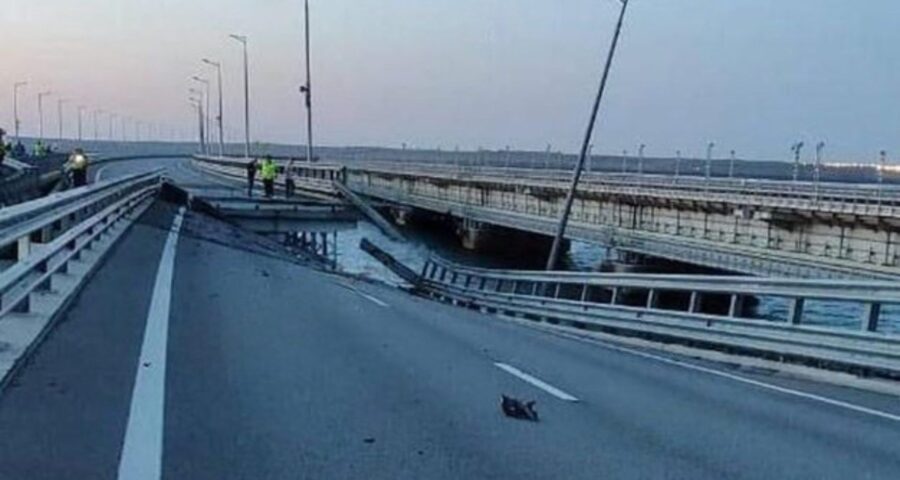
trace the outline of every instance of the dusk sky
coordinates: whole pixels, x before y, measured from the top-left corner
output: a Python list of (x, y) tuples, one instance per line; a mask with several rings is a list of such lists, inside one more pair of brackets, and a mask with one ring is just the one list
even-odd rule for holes
[[(701, 157), (707, 141), (714, 140), (721, 155), (734, 148), (742, 158), (786, 158), (794, 141), (826, 141), (829, 159), (873, 161), (881, 148), (900, 159), (900, 3), (895, 0), (633, 0), (594, 141), (598, 152), (617, 153), (646, 142), (648, 155), (672, 155), (676, 149)], [(323, 144), (435, 147), (544, 149), (548, 143), (563, 151), (574, 151), (580, 142), (615, 21), (617, 0), (313, 0), (313, 65), (317, 140)], [(28, 80), (20, 105), (24, 134), (36, 133), (36, 92), (49, 89), (78, 104), (192, 131), (194, 120), (187, 101), (190, 75), (213, 73), (199, 62), (203, 56), (225, 63), (226, 122), (236, 142), (242, 131), (242, 87), (240, 46), (226, 35), (240, 32), (250, 38), (253, 139), (294, 143), (303, 142), (302, 104), (297, 88), (302, 80), (302, 0), (5, 0), (0, 12), (2, 47), (0, 126), (12, 131), (12, 82)], [(56, 97), (49, 99), (46, 129), (56, 132)], [(70, 130), (74, 134), (74, 108), (69, 108)]]

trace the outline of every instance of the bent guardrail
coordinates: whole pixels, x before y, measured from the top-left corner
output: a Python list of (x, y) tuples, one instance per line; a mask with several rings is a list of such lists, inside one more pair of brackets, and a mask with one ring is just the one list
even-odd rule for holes
[[(658, 340), (681, 343), (833, 368), (879, 374), (900, 378), (900, 334), (888, 332), (881, 320), (884, 308), (900, 306), (900, 282), (776, 279), (712, 276), (616, 274), (567, 272), (533, 272), (483, 269), (462, 266), (433, 257), (424, 266), (415, 285), (417, 290), (431, 297), (456, 304), (533, 319), (546, 320), (579, 329), (589, 328), (621, 335), (648, 337)], [(857, 330), (806, 323), (806, 304), (820, 301), (853, 303), (862, 306)], [(748, 298), (775, 297), (787, 299), (789, 306), (785, 320), (779, 322), (745, 317), (742, 306)], [(718, 300), (719, 308), (709, 303), (712, 298)]]

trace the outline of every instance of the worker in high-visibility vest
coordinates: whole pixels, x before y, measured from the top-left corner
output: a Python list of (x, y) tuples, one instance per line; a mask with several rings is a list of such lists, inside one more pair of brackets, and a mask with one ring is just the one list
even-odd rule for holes
[(272, 198), (274, 195), (274, 187), (277, 174), (277, 167), (271, 156), (266, 156), (261, 166), (261, 177), (263, 181), (265, 194), (265, 198)]
[(89, 160), (82, 148), (76, 148), (70, 156), (66, 165), (66, 169), (71, 172), (73, 185), (75, 187), (83, 186), (87, 184), (87, 179)]

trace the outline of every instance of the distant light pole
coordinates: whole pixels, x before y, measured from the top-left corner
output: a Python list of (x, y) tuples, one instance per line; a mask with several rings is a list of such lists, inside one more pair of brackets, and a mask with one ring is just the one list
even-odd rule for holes
[(63, 98), (59, 98), (57, 102), (58, 110), (58, 138), (60, 141), (63, 139), (64, 133), (63, 105), (69, 101)]
[(621, 0), (622, 5), (614, 35), (611, 43), (604, 70), (593, 106), (591, 115), (582, 144), (579, 158), (565, 202), (557, 230), (546, 265), (546, 270), (555, 270), (559, 255), (580, 178), (582, 174), (588, 147), (590, 143), (611, 67), (623, 24), (629, 0)]
[(588, 146), (588, 172), (593, 172), (594, 170), (594, 158), (592, 154), (592, 151), (594, 147), (593, 143)]
[(682, 154), (680, 150), (676, 150), (676, 159), (674, 175), (676, 179), (679, 177), (680, 173), (680, 166), (682, 158)]
[(799, 181), (800, 169), (800, 157), (802, 149), (804, 146), (804, 141), (799, 142), (794, 144), (791, 149), (794, 156), (793, 177), (793, 182), (795, 183)]
[(640, 144), (638, 151), (638, 176), (642, 176), (644, 172), (644, 153), (646, 146), (645, 144)]
[(26, 81), (14, 82), (14, 100), (13, 104), (14, 112), (14, 132), (16, 143), (18, 144), (20, 140), (20, 127), (21, 123), (18, 112), (18, 94), (20, 89), (28, 85)]
[(232, 34), (230, 37), (241, 43), (243, 47), (244, 80), (245, 106), (245, 158), (250, 158), (250, 135), (249, 102), (249, 70), (247, 44), (247, 37), (245, 36)]
[(99, 128), (99, 116), (103, 113), (103, 109), (97, 109), (93, 111), (94, 141), (100, 141)]
[(128, 142), (128, 126), (131, 121), (131, 117), (122, 116), (120, 120), (121, 124), (120, 125), (120, 130), (121, 138), (123, 142)]
[(219, 153), (220, 157), (224, 157), (224, 137), (223, 114), (223, 94), (222, 71), (222, 67), (221, 63), (204, 58), (202, 61), (207, 64), (216, 68), (217, 72), (218, 102), (218, 114), (216, 119), (217, 121), (219, 133)]
[[(210, 108), (211, 86), (209, 80), (198, 76), (193, 76), (192, 80), (202, 84), (204, 86), (205, 110), (205, 116), (207, 137), (209, 137), (211, 132), (210, 115)], [(211, 151), (211, 147), (207, 149)]]
[(736, 151), (732, 149), (730, 152), (729, 173), (729, 179), (733, 179), (735, 171)]
[(816, 153), (814, 175), (814, 181), (815, 195), (817, 201), (819, 198), (821, 175), (822, 156), (825, 145), (825, 141), (820, 141), (816, 146)]
[(627, 149), (622, 151), (622, 165), (621, 172), (623, 175), (627, 174), (627, 162), (629, 154), (628, 150)]
[(307, 162), (313, 162), (313, 129), (312, 106), (311, 70), (310, 61), (310, 24), (309, 1), (305, 0), (304, 4), (305, 22), (305, 55), (306, 81), (305, 85), (301, 86), (300, 91), (304, 94), (307, 117)]
[(46, 91), (44, 92), (40, 92), (37, 97), (38, 99), (39, 126), (39, 141), (43, 142), (44, 138), (44, 126), (43, 103), (43, 98), (52, 95), (52, 91)]
[(552, 148), (552, 144), (548, 144), (546, 149), (546, 153), (544, 159), (545, 166), (545, 170), (549, 169), (551, 166)]
[(715, 142), (709, 142), (707, 146), (706, 154), (705, 177), (705, 181), (708, 187), (711, 180), (712, 154), (715, 146)]
[(86, 106), (77, 106), (77, 139), (79, 144), (83, 142), (83, 114), (86, 109)]
[(190, 98), (189, 101), (196, 109), (198, 113), (198, 147), (200, 153), (205, 153), (204, 134), (203, 106), (202, 100), (194, 98)]
[(119, 115), (110, 112), (108, 115), (109, 127), (108, 138), (110, 142), (115, 142), (114, 135), (114, 124)]
[(877, 174), (878, 186), (878, 190), (879, 206), (880, 204), (883, 193), (884, 176), (887, 164), (887, 153), (885, 150), (881, 150), (879, 164)]
[(206, 124), (205, 117), (206, 119), (206, 112), (204, 112), (203, 104), (204, 100), (203, 91), (192, 88), (188, 90), (192, 94), (198, 96), (195, 98), (191, 97), (190, 101), (195, 101), (199, 103), (198, 113), (200, 116), (200, 150), (204, 155), (209, 153), (207, 137), (208, 133), (205, 126)]

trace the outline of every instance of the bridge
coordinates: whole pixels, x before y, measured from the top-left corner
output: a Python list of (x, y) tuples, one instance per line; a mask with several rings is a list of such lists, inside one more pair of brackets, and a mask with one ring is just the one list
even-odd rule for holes
[[(190, 478), (896, 478), (900, 472), (900, 387), (900, 337), (884, 318), (900, 301), (896, 278), (898, 253), (894, 231), (900, 210), (898, 191), (887, 188), (766, 182), (590, 175), (576, 202), (570, 239), (605, 242), (621, 250), (764, 277), (533, 272), (479, 269), (434, 258), (414, 270), (372, 244), (365, 247), (401, 277), (400, 288), (341, 274), (329, 264), (255, 231), (278, 230), (279, 225), (242, 228), (242, 220), (299, 222), (366, 214), (340, 200), (342, 188), (398, 218), (424, 211), (457, 223), (473, 249), (496, 227), (539, 236), (550, 232), (566, 182), (565, 172), (370, 162), (281, 163), (297, 180), (305, 198), (269, 201), (246, 197), (242, 159), (134, 156), (109, 158), (93, 169), (91, 186), (51, 194), (0, 210), (0, 478)], [(860, 314), (849, 328), (811, 324), (809, 305), (824, 301), (858, 305)], [(784, 322), (755, 321), (742, 315), (742, 303), (763, 295), (788, 299)], [(500, 395), (537, 401), (540, 422), (517, 421), (500, 413)]]

